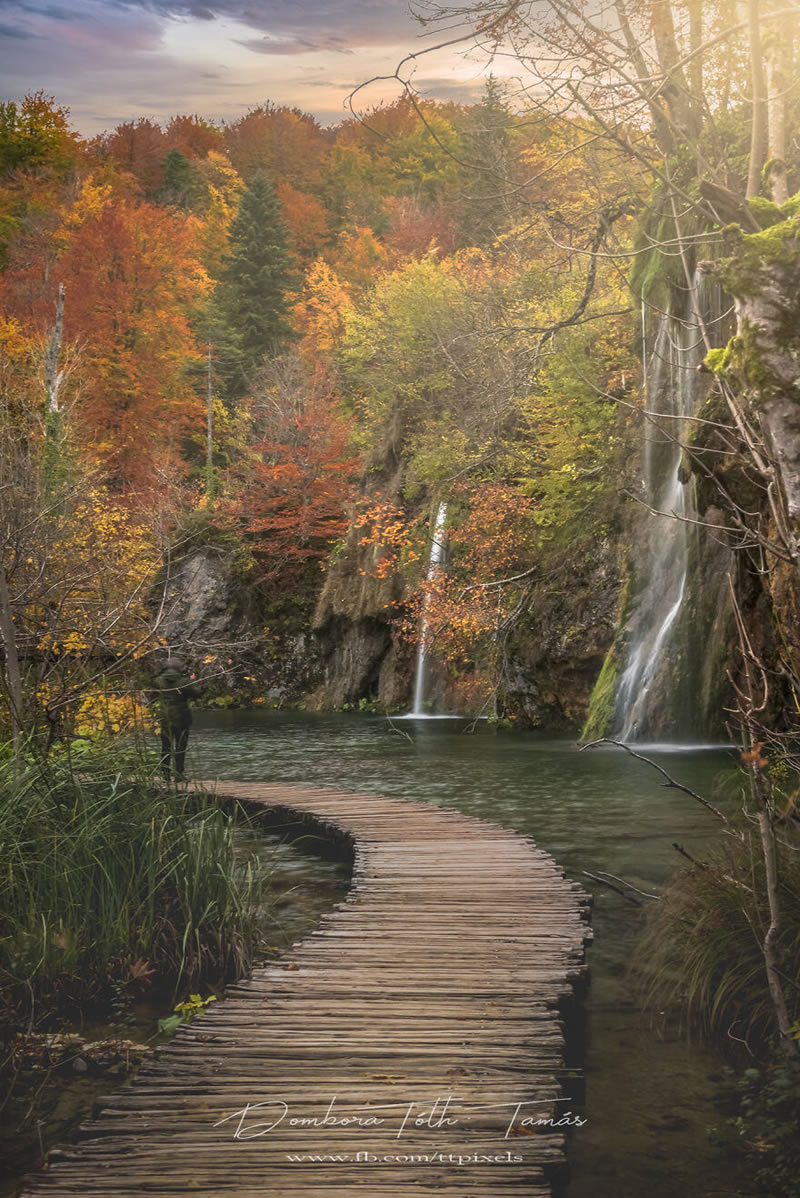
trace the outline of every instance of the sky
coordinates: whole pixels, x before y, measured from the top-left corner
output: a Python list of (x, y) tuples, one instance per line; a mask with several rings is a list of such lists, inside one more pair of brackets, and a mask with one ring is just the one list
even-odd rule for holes
[[(263, 101), (296, 106), (315, 115), (326, 125), (344, 118), (343, 100), (356, 85), (377, 75), (393, 73), (401, 57), (442, 37), (424, 35), (403, 0), (213, 0), (209, 3), (175, 0), (0, 0), (0, 99), (15, 100), (40, 89), (71, 110), (73, 125), (87, 137), (135, 117), (164, 120), (177, 113), (195, 113), (214, 120), (233, 119)], [(453, 49), (422, 58), (413, 80), (423, 95), (467, 102), (482, 91), (484, 66)], [(356, 101), (361, 109), (398, 95), (397, 83), (373, 84)]]

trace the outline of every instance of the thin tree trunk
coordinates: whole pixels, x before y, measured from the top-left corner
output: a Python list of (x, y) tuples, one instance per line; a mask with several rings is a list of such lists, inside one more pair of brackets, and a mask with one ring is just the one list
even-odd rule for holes
[(213, 395), (212, 372), (212, 346), (209, 341), (208, 350), (207, 383), (207, 446), (206, 469), (206, 507), (211, 508), (213, 503), (214, 495), (213, 450)]
[(767, 174), (773, 201), (778, 204), (786, 203), (789, 197), (785, 160), (786, 156), (786, 105), (787, 93), (791, 85), (793, 48), (796, 18), (784, 15), (772, 30), (772, 45), (768, 54), (767, 81), (768, 146), (767, 151)]
[(24, 709), (23, 700), (23, 691), (16, 634), (4, 563), (0, 560), (0, 630), (5, 652), (5, 670), (15, 768), (17, 773), (21, 770), (23, 745), (22, 741)]
[(680, 64), (682, 56), (677, 42), (670, 0), (651, 0), (652, 26), (656, 51), (664, 81), (662, 94), (677, 126), (691, 139), (699, 133), (700, 122), (699, 111), (691, 94), (684, 69)]
[[(615, 0), (615, 6), (621, 30), (634, 68), (643, 88), (647, 86), (647, 79), (650, 74), (640, 45), (631, 27), (629, 14), (625, 0)], [(664, 153), (668, 153), (674, 145), (674, 139), (667, 120), (657, 100), (649, 100), (649, 106), (657, 142)]]
[(779, 965), (777, 944), (781, 927), (781, 916), (778, 889), (777, 858), (774, 828), (771, 815), (763, 800), (758, 815), (758, 822), (766, 873), (766, 884), (770, 918), (770, 924), (762, 942), (762, 947), (770, 995), (775, 1013), (783, 1051), (786, 1056), (794, 1057), (798, 1056), (798, 1045), (791, 1033), (792, 1021), (789, 1012)]
[(59, 285), (56, 303), (56, 317), (44, 355), (46, 405), (44, 427), (43, 467), (45, 492), (52, 493), (62, 481), (63, 463), (61, 458), (64, 427), (64, 417), (58, 401), (59, 391), (65, 374), (59, 368), (62, 344), (65, 300), (65, 289), (63, 283)]
[(45, 353), (45, 380), (46, 404), (48, 413), (59, 413), (58, 394), (64, 374), (58, 370), (62, 344), (65, 300), (65, 288), (63, 282), (59, 285), (56, 306), (56, 318)]
[(688, 79), (693, 104), (701, 114), (705, 109), (703, 55), (697, 52), (703, 43), (703, 0), (688, 0), (690, 50), (694, 55), (688, 66)]
[(761, 0), (748, 0), (748, 21), (751, 64), (752, 117), (751, 124), (751, 142), (746, 197), (750, 199), (758, 194), (761, 186), (761, 174), (765, 161), (767, 149), (767, 116), (766, 93), (760, 23)]

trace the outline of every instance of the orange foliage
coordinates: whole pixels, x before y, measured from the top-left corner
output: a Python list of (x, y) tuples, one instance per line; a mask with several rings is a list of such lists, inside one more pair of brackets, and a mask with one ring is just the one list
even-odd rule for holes
[(99, 458), (118, 487), (140, 486), (151, 477), (158, 462), (180, 457), (180, 439), (193, 420), (202, 420), (202, 407), (187, 378), (187, 366), (198, 360), (198, 351), (189, 325), (188, 308), (205, 296), (209, 283), (197, 257), (198, 221), (150, 204), (126, 202), (105, 206), (79, 226), (56, 270), (52, 291), (61, 280), (66, 286), (65, 338), (81, 345), (78, 409)]
[(151, 192), (160, 185), (163, 175), (163, 161), (169, 150), (167, 140), (160, 126), (156, 123), (144, 118), (134, 121), (125, 122), (116, 127), (113, 133), (105, 139), (103, 147), (108, 156), (124, 170), (135, 176), (145, 192)]
[(327, 155), (329, 138), (312, 116), (297, 109), (266, 104), (252, 109), (242, 118), (224, 127), (223, 134), (227, 155), (247, 183), (258, 170), (263, 170), (275, 186), (280, 180), (302, 190), (313, 190), (321, 184), (323, 164)]
[[(416, 540), (405, 512), (392, 501), (383, 499), (379, 492), (373, 500), (363, 499), (353, 521), (353, 527), (363, 533), (359, 543), (361, 547), (374, 546), (373, 564), (370, 572), (377, 578), (386, 578), (396, 571), (403, 561), (409, 563), (419, 561), (421, 556), (416, 545)], [(359, 573), (364, 575), (368, 572), (361, 569)]]
[(331, 239), (327, 213), (323, 205), (313, 196), (300, 191), (289, 183), (281, 181), (275, 189), (278, 200), (281, 206), (283, 218), (289, 233), (291, 246), (301, 259), (310, 260), (317, 256)]
[(446, 565), (431, 577), (422, 580), (407, 612), (398, 622), (398, 632), (411, 642), (417, 639), (420, 618), (424, 609), (437, 656), (452, 663), (470, 661), (478, 647), (482, 646), (484, 655), (492, 658), (494, 633), (515, 602), (513, 587), (485, 585), (508, 578), (526, 568), (525, 549), (533, 501), (524, 500), (515, 489), (499, 484), (485, 484), (475, 490), (460, 488), (460, 497), (470, 505), (465, 519), (448, 530)]
[(210, 152), (223, 152), (223, 139), (221, 131), (213, 125), (196, 115), (178, 115), (170, 120), (165, 131), (165, 139), (167, 150), (177, 149), (188, 159), (205, 159)]
[(341, 234), (334, 250), (329, 252), (326, 257), (339, 279), (357, 289), (362, 289), (372, 284), (380, 271), (387, 266), (387, 252), (370, 229), (356, 225), (352, 231), (346, 231)]

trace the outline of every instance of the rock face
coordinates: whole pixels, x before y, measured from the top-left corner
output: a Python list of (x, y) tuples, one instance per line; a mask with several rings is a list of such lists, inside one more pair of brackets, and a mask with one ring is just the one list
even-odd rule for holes
[(206, 546), (188, 553), (170, 572), (167, 585), (167, 595), (164, 614), (160, 630), (170, 644), (197, 651), (213, 644), (218, 646), (234, 639), (248, 641), (254, 633), (248, 611), (237, 610), (242, 606), (233, 599), (233, 579), (236, 573), (233, 552)]
[(767, 663), (779, 663), (782, 656), (796, 675), (800, 675), (800, 400), (800, 197), (767, 214), (773, 223), (760, 233), (743, 236), (733, 234), (733, 252), (722, 270), (723, 285), (735, 297), (737, 332), (725, 349), (709, 356), (709, 363), (732, 394), (743, 415), (745, 435), (742, 439), (739, 477), (733, 477), (729, 486), (743, 510), (760, 511), (759, 532), (780, 549), (780, 554), (765, 554), (766, 571), (744, 582), (745, 569), (739, 571), (743, 602), (748, 610), (748, 622), (759, 653)]
[(526, 725), (579, 730), (586, 719), (592, 693), (615, 635), (620, 607), (622, 553), (613, 541), (607, 538), (596, 545), (592, 560), (574, 563), (548, 586), (541, 586), (532, 594), (529, 608), (509, 642), (500, 698), (504, 712)]
[(168, 571), (163, 617), (158, 631), (173, 651), (187, 657), (199, 675), (207, 701), (251, 701), (278, 704), (297, 702), (319, 683), (321, 667), (317, 643), (307, 630), (287, 632), (279, 623), (271, 627), (254, 575), (253, 564), (240, 545), (205, 545), (191, 550)]
[(372, 701), (389, 710), (401, 709), (409, 700), (413, 667), (413, 651), (396, 640), (392, 619), (402, 605), (405, 587), (404, 581), (396, 571), (378, 578), (378, 546), (362, 546), (360, 531), (352, 529), (340, 554), (328, 570), (313, 620), (313, 633), (322, 665), (322, 679), (311, 695), (310, 707), (321, 710)]
[[(593, 686), (614, 636), (620, 591), (617, 546), (607, 538), (587, 560), (569, 564), (552, 584), (541, 585), (531, 593), (525, 611), (505, 645), (496, 702), (497, 715), (510, 717), (521, 725), (579, 729), (584, 720)], [(315, 613), (314, 630), (324, 664), (324, 680), (311, 697), (311, 705), (319, 710), (369, 701), (389, 710), (408, 710), (411, 705), (416, 658), (416, 648), (397, 638), (391, 617), (403, 609), (406, 583), (397, 571), (382, 579), (376, 577), (375, 546), (363, 547), (354, 533), (330, 570)], [(464, 701), (459, 685), (433, 659), (429, 666), (426, 694), (440, 710), (458, 712)]]

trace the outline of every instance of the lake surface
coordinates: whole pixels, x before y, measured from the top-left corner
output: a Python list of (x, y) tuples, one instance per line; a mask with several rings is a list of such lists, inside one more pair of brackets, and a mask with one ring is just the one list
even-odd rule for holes
[[(594, 944), (589, 952), (592, 980), (587, 1002), (585, 1071), (587, 1125), (574, 1133), (570, 1145), (571, 1178), (566, 1198), (720, 1198), (751, 1193), (743, 1185), (739, 1166), (715, 1145), (713, 1127), (725, 1128), (725, 1116), (716, 1108), (722, 1062), (718, 1056), (686, 1041), (637, 1009), (627, 971), (637, 934), (640, 913), (620, 896), (587, 880), (581, 871), (613, 873), (645, 891), (662, 889), (680, 862), (671, 845), (676, 840), (692, 851), (714, 836), (716, 820), (689, 796), (663, 786), (660, 775), (622, 750), (603, 748), (580, 753), (569, 738), (495, 731), (480, 723), (474, 735), (464, 735), (465, 722), (454, 720), (401, 721), (392, 727), (384, 718), (352, 715), (330, 716), (267, 712), (198, 712), (189, 752), (193, 776), (306, 784), (413, 798), (451, 806), (529, 834), (595, 895)], [(732, 764), (732, 755), (720, 749), (666, 750), (662, 745), (647, 752), (673, 775), (703, 793), (711, 792), (716, 777)]]

